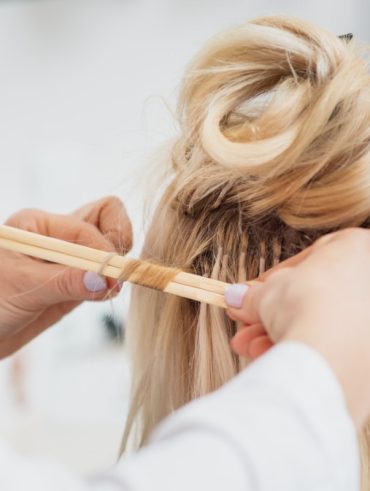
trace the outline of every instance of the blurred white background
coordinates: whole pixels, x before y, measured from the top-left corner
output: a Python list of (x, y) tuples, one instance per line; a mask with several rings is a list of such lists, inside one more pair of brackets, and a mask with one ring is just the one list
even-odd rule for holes
[[(63, 213), (107, 194), (116, 194), (124, 200), (134, 224), (138, 252), (142, 228), (144, 185), (147, 179), (146, 165), (155, 149), (175, 133), (176, 127), (172, 114), (178, 86), (187, 62), (209, 37), (221, 29), (259, 15), (282, 13), (303, 16), (339, 34), (351, 32), (362, 40), (370, 39), (370, 3), (365, 0), (312, 0), (308, 2), (289, 0), (48, 0), (22, 1), (0, 1), (0, 220), (5, 220), (10, 214), (23, 207), (36, 207)], [(20, 450), (29, 454), (44, 454), (62, 459), (74, 468), (86, 472), (98, 469), (114, 462), (124, 422), (129, 376), (123, 348), (110, 341), (103, 328), (102, 315), (112, 310), (109, 305), (86, 305), (18, 354), (0, 364), (0, 431)], [(129, 294), (124, 290), (113, 308), (118, 318), (124, 318)]]

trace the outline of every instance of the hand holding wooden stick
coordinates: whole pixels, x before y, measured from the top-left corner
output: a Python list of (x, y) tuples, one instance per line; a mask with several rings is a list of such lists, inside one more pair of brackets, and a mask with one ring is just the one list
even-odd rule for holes
[(148, 287), (162, 290), (167, 293), (225, 308), (224, 293), (229, 284), (223, 282), (180, 271), (176, 269), (160, 266), (143, 261), (100, 250), (11, 227), (2, 224), (0, 228), (0, 247), (14, 251), (51, 262), (98, 273), (108, 277), (128, 281)]

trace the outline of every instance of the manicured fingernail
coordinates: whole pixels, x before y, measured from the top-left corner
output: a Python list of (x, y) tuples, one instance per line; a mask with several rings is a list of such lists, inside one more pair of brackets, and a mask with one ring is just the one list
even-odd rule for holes
[(83, 279), (84, 284), (87, 290), (94, 293), (100, 292), (107, 289), (107, 285), (106, 280), (96, 273), (94, 272), (86, 272)]
[(245, 296), (248, 290), (248, 285), (244, 284), (233, 284), (228, 287), (225, 291), (224, 297), (226, 302), (229, 307), (236, 308), (241, 308)]

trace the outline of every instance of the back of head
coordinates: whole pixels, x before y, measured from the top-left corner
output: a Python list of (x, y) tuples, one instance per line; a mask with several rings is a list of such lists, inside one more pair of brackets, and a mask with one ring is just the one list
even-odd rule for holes
[[(232, 282), (253, 278), (265, 269), (301, 250), (323, 233), (347, 226), (366, 226), (370, 214), (370, 80), (366, 65), (353, 42), (348, 42), (301, 20), (283, 17), (266, 17), (223, 32), (207, 44), (190, 67), (185, 77), (179, 104), (181, 133), (172, 150), (173, 178), (158, 207), (144, 246), (143, 256), (159, 263)], [(126, 444), (135, 422), (138, 429), (138, 443), (143, 445), (154, 425), (169, 413), (193, 398), (218, 388), (240, 369), (240, 362), (230, 351), (229, 340), (237, 328), (222, 310), (164, 294), (136, 287), (133, 295), (131, 344), (134, 360), (133, 399), (124, 440)]]

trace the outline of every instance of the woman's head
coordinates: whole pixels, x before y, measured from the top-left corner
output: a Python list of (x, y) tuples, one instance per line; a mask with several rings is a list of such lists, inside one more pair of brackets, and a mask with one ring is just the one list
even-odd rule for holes
[[(158, 207), (146, 239), (143, 256), (159, 263), (232, 282), (253, 278), (280, 260), (295, 254), (325, 232), (351, 225), (365, 225), (370, 216), (370, 81), (366, 64), (361, 58), (355, 45), (303, 21), (284, 17), (269, 17), (256, 20), (224, 32), (206, 45), (189, 68), (184, 80), (179, 103), (180, 134), (172, 150), (173, 178)], [(133, 400), (126, 433), (127, 438), (135, 421), (139, 422), (139, 444), (143, 443), (154, 425), (170, 412), (195, 397), (216, 389), (239, 370), (239, 360), (231, 354), (228, 342), (237, 327), (219, 309), (136, 287), (134, 293), (132, 312), (132, 345), (134, 360)]]

